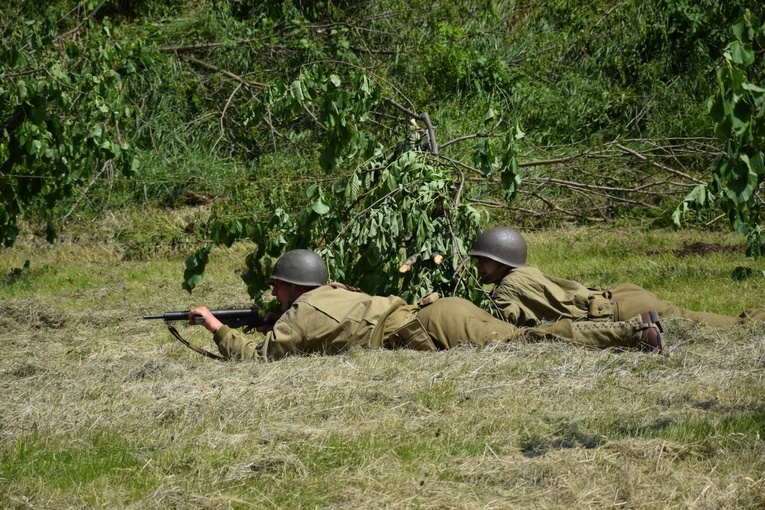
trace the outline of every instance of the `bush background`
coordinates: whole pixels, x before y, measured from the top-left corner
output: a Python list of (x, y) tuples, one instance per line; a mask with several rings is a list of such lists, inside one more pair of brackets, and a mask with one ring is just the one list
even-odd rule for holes
[[(272, 98), (276, 86), (289, 87), (302, 71), (314, 69), (349, 80), (349, 73), (363, 71), (388, 97), (433, 120), (440, 142), (485, 131), (496, 122), (497, 131), (518, 133), (518, 159), (526, 183), (513, 207), (506, 207), (501, 189), (489, 179), (469, 179), (466, 197), (491, 206), (491, 222), (534, 226), (648, 220), (666, 225), (669, 213), (695, 182), (705, 182), (712, 158), (723, 149), (715, 140), (705, 104), (716, 87), (715, 71), (731, 38), (730, 27), (747, 9), (761, 15), (759, 3), (745, 0), (585, 2), (462, 1), (438, 2), (258, 2), (239, 0), (188, 3), (141, 0), (90, 2), (53, 1), (42, 4), (13, 0), (0, 9), (4, 84), (0, 91), (5, 135), (0, 146), (8, 211), (49, 227), (134, 204), (165, 207), (211, 203), (216, 216), (227, 219), (245, 214), (262, 219), (277, 207), (294, 208), (306, 203), (304, 191), (310, 184), (332, 182), (320, 165), (330, 126), (323, 120)], [(409, 119), (391, 107), (377, 106), (360, 133), (385, 149), (394, 147), (409, 134)], [(676, 172), (648, 199), (628, 200), (617, 190), (618, 200), (599, 204), (597, 187), (632, 190), (661, 173), (658, 164), (666, 164)], [(471, 165), (472, 148), (456, 145), (444, 150), (449, 157)], [(331, 170), (340, 175), (359, 164), (348, 158)], [(749, 81), (761, 84), (765, 66), (757, 65)], [(616, 143), (645, 155), (654, 166), (618, 148)], [(561, 165), (534, 163), (587, 154)], [(30, 183), (12, 174), (37, 176)], [(584, 192), (564, 183), (584, 183)], [(362, 119), (349, 117), (347, 123), (361, 125)]]

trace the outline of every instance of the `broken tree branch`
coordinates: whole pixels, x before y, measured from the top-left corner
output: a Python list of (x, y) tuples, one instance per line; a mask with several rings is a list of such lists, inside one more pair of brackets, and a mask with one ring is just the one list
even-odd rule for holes
[(435, 135), (435, 128), (431, 122), (430, 118), (427, 112), (420, 115), (407, 108), (391, 99), (388, 98), (384, 101), (405, 113), (413, 119), (422, 121), (425, 124), (428, 136), (428, 151), (434, 155), (438, 155), (438, 147)]

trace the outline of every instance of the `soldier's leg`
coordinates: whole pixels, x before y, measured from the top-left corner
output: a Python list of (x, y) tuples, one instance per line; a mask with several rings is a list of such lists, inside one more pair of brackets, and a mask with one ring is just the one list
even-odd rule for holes
[(761, 321), (765, 322), (765, 309), (751, 309), (747, 310), (739, 316), (744, 320), (747, 318), (754, 320)]
[(634, 284), (622, 284), (612, 290), (612, 299), (616, 304), (615, 320), (626, 320), (650, 309), (656, 310), (661, 317), (681, 317), (689, 319), (702, 321), (711, 326), (728, 326), (743, 323), (744, 319), (740, 317), (733, 317), (711, 313), (693, 311), (674, 306), (662, 301), (657, 295)]
[[(529, 338), (539, 340), (547, 340), (554, 339), (574, 344), (596, 348), (622, 347), (629, 348), (645, 348), (647, 330), (652, 327), (651, 321), (647, 314), (642, 314), (625, 321), (607, 322), (572, 321), (567, 319), (535, 328), (521, 328), (519, 332)], [(669, 354), (669, 349), (660, 349), (665, 356)]]
[(451, 297), (439, 299), (428, 306), (421, 308), (417, 313), (417, 318), (427, 332), (438, 349), (447, 349), (463, 343), (470, 343), (480, 345), (496, 341), (507, 341), (513, 339), (517, 328), (513, 325), (500, 320), (475, 305), (471, 302), (461, 298)]

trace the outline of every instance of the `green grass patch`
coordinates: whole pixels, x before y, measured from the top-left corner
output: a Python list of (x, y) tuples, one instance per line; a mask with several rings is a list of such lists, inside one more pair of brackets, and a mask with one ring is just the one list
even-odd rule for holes
[(157, 487), (158, 479), (142, 469), (152, 454), (141, 445), (131, 442), (118, 433), (100, 432), (95, 431), (82, 437), (64, 437), (52, 434), (44, 434), (33, 431), (24, 434), (3, 450), (0, 460), (0, 475), (8, 492), (23, 493), (32, 498), (41, 496), (40, 490), (67, 493), (77, 492), (82, 494), (82, 503), (89, 505), (100, 505), (105, 501), (96, 492), (110, 488), (117, 488), (133, 495), (147, 492)]
[[(185, 254), (170, 250), (145, 260), (123, 260), (118, 246), (79, 237), (43, 248), (30, 238), (2, 252), (0, 296), (0, 341), (5, 348), (0, 354), (0, 507), (73, 507), (344, 508), (528, 507), (573, 508), (604, 507), (617, 501), (628, 507), (685, 506), (694, 501), (708, 508), (754, 508), (762, 501), (765, 469), (764, 416), (765, 325), (753, 323), (719, 330), (675, 318), (665, 322), (665, 337), (673, 352), (671, 359), (630, 351), (590, 350), (556, 342), (518, 342), (481, 348), (465, 347), (439, 353), (355, 350), (344, 355), (288, 358), (274, 363), (219, 363), (201, 357), (175, 341), (161, 322), (141, 320), (146, 313), (185, 309), (198, 304), (241, 307), (250, 303), (240, 275), (248, 245), (213, 250), (208, 274), (191, 295), (180, 289)], [(725, 278), (732, 265), (762, 267), (734, 252), (687, 255), (677, 252), (700, 240), (732, 247), (740, 241), (730, 234), (639, 230), (570, 229), (527, 233), (533, 263), (550, 273), (607, 285), (632, 280), (676, 304), (698, 303), (701, 310), (724, 312), (765, 303), (758, 275), (744, 281)], [(184, 337), (214, 350), (208, 332), (180, 324)], [(124, 221), (131, 232), (130, 215), (101, 219), (106, 224)], [(175, 212), (164, 218), (155, 211), (154, 225), (175, 221)]]

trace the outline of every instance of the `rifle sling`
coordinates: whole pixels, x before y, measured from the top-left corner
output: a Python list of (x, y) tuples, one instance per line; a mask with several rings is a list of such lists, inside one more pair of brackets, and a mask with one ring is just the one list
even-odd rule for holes
[(220, 361), (226, 361), (226, 358), (215, 354), (204, 349), (196, 345), (191, 343), (183, 338), (178, 331), (170, 322), (165, 322), (171, 334), (183, 344), (192, 350), (207, 357)]

